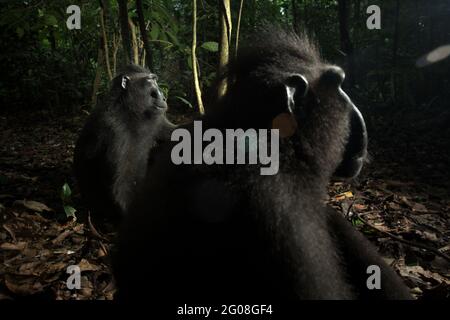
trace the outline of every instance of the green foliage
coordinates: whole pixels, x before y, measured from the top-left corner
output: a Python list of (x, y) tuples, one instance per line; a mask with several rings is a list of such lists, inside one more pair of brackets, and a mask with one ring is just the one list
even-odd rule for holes
[[(94, 73), (93, 62), (97, 51), (98, 37), (95, 32), (73, 31), (67, 30), (66, 21), (68, 15), (64, 12), (68, 5), (73, 4), (69, 1), (31, 1), (27, 3), (21, 1), (4, 3), (0, 15), (0, 35), (2, 39), (0, 54), (0, 63), (2, 70), (0, 77), (0, 103), (7, 108), (17, 107), (24, 108), (53, 109), (63, 112), (79, 106), (85, 104), (90, 92)], [(88, 1), (82, 1), (82, 24), (87, 29), (96, 28), (97, 13), (94, 6)]]
[(218, 52), (219, 48), (219, 44), (217, 42), (211, 41), (210, 42), (206, 42), (201, 45), (201, 48), (203, 48), (211, 52)]
[(175, 98), (180, 100), (183, 103), (189, 107), (189, 108), (194, 109), (193, 105), (187, 100), (184, 98), (179, 96), (175, 96)]
[(70, 201), (71, 199), (72, 192), (70, 187), (66, 182), (62, 187), (60, 197), (64, 204)]
[(71, 218), (75, 220), (76, 220), (76, 215), (74, 214), (78, 211), (69, 204), (72, 202), (71, 195), (72, 197), (72, 192), (70, 186), (66, 183), (62, 186), (60, 196), (63, 204), (63, 208), (67, 218)]
[(361, 226), (365, 224), (357, 217), (355, 219), (354, 217), (351, 221), (353, 226)]
[(154, 41), (155, 41), (159, 39), (160, 30), (159, 25), (156, 24), (152, 26), (150, 33), (150, 39)]
[(63, 207), (67, 218), (73, 218), (71, 219), (76, 220), (77, 218), (75, 214), (76, 214), (77, 210), (71, 206), (65, 205)]
[[(98, 67), (102, 71), (100, 93), (105, 91), (109, 81), (104, 63), (97, 60), (101, 34), (99, 15), (100, 6), (98, 1), (81, 0), (76, 2), (70, 1), (31, 0), (27, 1), (3, 1), (0, 16), (0, 67), (0, 103), (6, 108), (32, 108), (58, 110), (62, 112), (74, 110), (90, 104), (95, 76)], [(448, 15), (449, 5), (447, 0), (438, 0), (431, 2), (401, 2), (399, 21), (395, 17), (395, 1), (384, 1), (382, 7), (382, 30), (368, 30), (365, 26), (367, 1), (347, 1), (350, 37), (354, 48), (356, 88), (368, 101), (420, 103), (420, 96), (432, 96), (437, 90), (448, 91), (448, 79), (444, 73), (449, 62), (442, 63), (442, 67), (420, 70), (413, 67), (415, 59), (438, 46), (448, 43), (448, 32), (440, 31), (449, 29)], [(151, 51), (152, 70), (159, 75), (171, 107), (190, 105), (189, 101), (195, 101), (192, 82), (192, 60), (191, 56), (192, 26), (192, 2), (183, 0), (143, 0), (144, 15)], [(337, 0), (253, 0), (244, 2), (240, 38), (241, 44), (261, 24), (270, 23), (314, 34), (326, 59), (345, 66), (347, 59), (341, 50)], [(217, 71), (219, 29), (217, 0), (203, 0), (198, 9), (198, 45), (197, 56), (199, 64), (201, 86), (205, 89), (212, 84)], [(117, 1), (106, 0), (105, 20), (110, 62), (118, 71), (123, 64), (124, 56), (120, 39)], [(66, 8), (73, 3), (81, 7), (82, 30), (68, 30), (66, 26), (67, 15)], [(237, 17), (240, 1), (231, 1), (233, 30), (230, 52), (234, 52)], [(137, 16), (133, 0), (129, 2), (129, 17), (137, 27)], [(396, 43), (396, 22), (398, 22), (398, 39)]]

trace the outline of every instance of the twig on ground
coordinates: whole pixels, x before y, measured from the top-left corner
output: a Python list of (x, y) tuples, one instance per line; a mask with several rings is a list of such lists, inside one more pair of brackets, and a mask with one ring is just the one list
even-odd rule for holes
[(91, 220), (90, 213), (88, 213), (88, 223), (89, 229), (92, 235), (97, 238), (101, 240), (108, 240), (98, 232), (94, 226)]
[(450, 262), (450, 257), (447, 255), (441, 252), (437, 249), (423, 244), (417, 243), (410, 241), (404, 239), (389, 232), (381, 230), (371, 224), (361, 217), (367, 213), (363, 213), (361, 214), (357, 214), (358, 219), (361, 221), (366, 225), (378, 232), (386, 235), (395, 240), (408, 245), (411, 246), (423, 249), (429, 251), (442, 258)]

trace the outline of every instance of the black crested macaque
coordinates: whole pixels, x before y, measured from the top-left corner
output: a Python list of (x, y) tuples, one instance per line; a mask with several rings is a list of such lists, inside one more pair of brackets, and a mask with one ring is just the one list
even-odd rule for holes
[[(203, 129), (279, 129), (280, 139), (279, 172), (274, 175), (260, 175), (259, 165), (174, 165), (171, 161), (171, 151), (175, 143), (165, 144), (148, 170), (145, 185), (132, 205), (121, 230), (113, 265), (118, 288), (118, 299), (129, 301), (147, 300), (157, 305), (159, 301), (183, 303), (190, 300), (199, 303), (230, 301), (277, 302), (304, 299), (410, 299), (409, 290), (377, 253), (373, 246), (336, 212), (325, 207), (326, 187), (334, 173), (347, 178), (355, 177), (360, 171), (367, 153), (367, 133), (362, 115), (341, 87), (345, 76), (341, 69), (322, 60), (314, 43), (306, 36), (268, 28), (259, 32), (239, 53), (237, 60), (229, 66), (228, 74), (230, 81), (228, 92), (203, 120)], [(366, 281), (373, 273), (367, 274), (367, 269), (371, 264), (381, 267), (381, 289), (369, 290)], [(193, 124), (184, 127), (192, 133)]]
[(104, 218), (114, 222), (118, 222), (126, 209), (141, 181), (145, 177), (149, 155), (159, 143), (170, 139), (171, 132), (175, 126), (167, 120), (165, 115), (167, 108), (166, 100), (157, 83), (157, 77), (146, 69), (135, 65), (128, 65), (118, 76), (113, 79), (109, 93), (104, 103), (97, 106), (90, 115), (77, 140), (74, 157), (74, 171), (83, 198), (94, 217)]

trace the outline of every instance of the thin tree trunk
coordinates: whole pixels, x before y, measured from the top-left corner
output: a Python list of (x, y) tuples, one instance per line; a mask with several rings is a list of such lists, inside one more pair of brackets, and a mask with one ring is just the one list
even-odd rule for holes
[(145, 48), (142, 52), (142, 56), (141, 58), (140, 65), (144, 67), (146, 66), (146, 53)]
[(95, 107), (97, 103), (97, 95), (100, 85), (101, 77), (101, 73), (104, 56), (102, 47), (101, 38), (100, 41), (98, 50), (97, 65), (96, 74), (94, 80), (92, 92), (91, 103), (91, 108)]
[(146, 28), (145, 21), (142, 4), (142, 0), (136, 0), (136, 6), (141, 37), (144, 44), (145, 55), (148, 68), (151, 70), (153, 69), (153, 65), (151, 49)]
[(112, 55), (113, 61), (113, 66), (112, 68), (114, 76), (116, 74), (117, 66), (117, 55), (120, 43), (120, 36), (118, 33), (117, 37), (115, 33), (113, 35), (113, 51)]
[(236, 33), (235, 48), (235, 56), (237, 56), (238, 52), (239, 43), (240, 31), (241, 20), (243, 7), (244, 0), (241, 0), (240, 3), (239, 11), (238, 16)]
[(119, 8), (119, 17), (121, 30), (122, 42), (125, 54), (125, 58), (126, 64), (129, 64), (132, 60), (133, 54), (132, 49), (130, 32), (129, 25), (128, 11), (127, 4), (127, 0), (118, 0)]
[(136, 29), (137, 29), (135, 25), (131, 19), (128, 20), (129, 24), (131, 36), (132, 54), (132, 63), (136, 64), (137, 66), (139, 63), (139, 50), (138, 39), (136, 33)]
[(194, 83), (197, 100), (198, 107), (200, 114), (204, 114), (204, 108), (202, 99), (202, 95), (199, 81), (198, 70), (197, 60), (196, 56), (197, 36), (197, 1), (193, 0), (193, 15), (192, 34), (193, 32), (192, 42), (191, 53)]
[(338, 0), (338, 13), (339, 17), (340, 37), (341, 47), (342, 51), (346, 54), (347, 58), (347, 76), (349, 84), (352, 85), (356, 82), (354, 77), (355, 71), (354, 55), (353, 57), (354, 50), (350, 38), (348, 22), (348, 4), (346, 0)]
[(100, 14), (100, 22), (102, 33), (102, 41), (104, 54), (105, 64), (109, 80), (112, 80), (113, 77), (110, 64), (109, 53), (108, 42), (106, 30), (105, 25), (106, 16), (105, 11), (105, 6), (103, 0), (101, 0), (100, 3), (101, 7)]
[[(219, 45), (219, 61), (218, 74), (220, 78), (222, 78), (226, 67), (229, 61), (229, 49), (231, 38), (232, 26), (231, 17), (230, 0), (219, 0), (220, 19), (221, 35)], [(220, 83), (218, 89), (218, 98), (222, 97), (226, 93), (228, 85), (228, 79), (224, 78)]]

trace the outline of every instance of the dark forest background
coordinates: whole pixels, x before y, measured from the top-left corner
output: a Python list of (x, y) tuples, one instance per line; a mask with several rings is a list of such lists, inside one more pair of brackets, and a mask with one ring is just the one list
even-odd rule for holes
[[(359, 0), (336, 1), (284, 0), (262, 1), (248, 0), (243, 2), (240, 36), (240, 41), (262, 24), (269, 22), (300, 31), (306, 30), (315, 36), (320, 44), (324, 57), (334, 62), (351, 65), (352, 89), (375, 109), (378, 105), (395, 108), (443, 105), (449, 90), (448, 61), (425, 68), (415, 68), (415, 62), (419, 57), (438, 47), (450, 43), (449, 2), (444, 0), (427, 1), (423, 0), (403, 1), (387, 0), (375, 2)], [(3, 107), (16, 110), (21, 109), (63, 111), (74, 111), (91, 106), (93, 94), (103, 94), (109, 81), (104, 52), (107, 47), (110, 72), (114, 73), (126, 60), (122, 47), (118, 1), (76, 1), (81, 9), (81, 30), (68, 30), (66, 8), (74, 1), (3, 1), (0, 18), (1, 32), (1, 46), (0, 63), (2, 67), (0, 82), (0, 98)], [(173, 106), (181, 108), (188, 102), (195, 104), (190, 57), (192, 37), (192, 1), (148, 0), (142, 2), (146, 31), (149, 42), (150, 59), (144, 57), (144, 49), (135, 2), (127, 1), (134, 63), (150, 62), (150, 69), (158, 74)], [(218, 0), (198, 0), (197, 26), (198, 54), (201, 87), (207, 89), (216, 75), (218, 60), (218, 45), (220, 33)], [(370, 15), (366, 13), (367, 6), (377, 4), (381, 9), (381, 30), (367, 30), (366, 21)], [(230, 53), (234, 51), (240, 1), (231, 1), (232, 34)], [(100, 81), (100, 88), (93, 88), (97, 73)]]
[[(108, 263), (104, 260), (110, 241), (93, 239), (78, 230), (91, 227), (63, 219), (85, 214), (71, 171), (74, 142), (89, 112), (104, 97), (112, 76), (128, 62), (145, 65), (159, 76), (159, 83), (168, 98), (169, 115), (174, 122), (184, 122), (200, 111), (194, 83), (192, 49), (193, 29), (193, 4), (196, 3), (198, 80), (206, 111), (215, 80), (223, 65), (223, 58), (234, 56), (237, 44), (245, 44), (246, 38), (262, 25), (269, 23), (313, 35), (326, 59), (343, 67), (347, 72), (346, 90), (367, 119), (370, 140), (369, 149), (371, 161), (354, 184), (330, 184), (330, 204), (345, 213), (352, 209), (362, 217), (355, 225), (371, 239), (419, 297), (450, 298), (450, 268), (436, 251), (444, 255), (450, 252), (450, 62), (447, 47), (450, 43), (450, 2), (446, 0), (380, 0), (376, 1), (354, 0), (188, 0), (12, 1), (0, 0), (0, 211), (3, 228), (0, 233), (0, 298), (21, 295), (47, 295), (63, 299), (111, 299), (113, 291)], [(89, 272), (85, 280), (89, 289), (74, 295), (55, 280), (62, 278), (66, 264), (81, 261)], [(70, 245), (84, 249), (67, 258), (51, 255), (39, 264), (25, 248), (30, 249), (29, 238), (35, 239), (34, 250), (48, 250), (48, 239), (53, 238), (52, 249)], [(81, 30), (69, 30), (66, 25), (69, 15), (65, 10), (74, 3), (81, 8)], [(365, 24), (370, 15), (366, 11), (371, 4), (381, 7), (381, 29), (369, 30)], [(418, 64), (425, 55), (441, 46), (440, 60), (425, 66)], [(230, 41), (224, 44), (224, 17), (230, 17)], [(394, 237), (421, 244), (427, 248), (403, 244)], [(58, 238), (66, 230), (72, 230), (68, 236)], [(4, 263), (15, 257), (15, 262)]]

